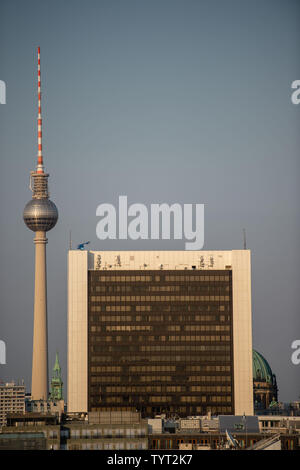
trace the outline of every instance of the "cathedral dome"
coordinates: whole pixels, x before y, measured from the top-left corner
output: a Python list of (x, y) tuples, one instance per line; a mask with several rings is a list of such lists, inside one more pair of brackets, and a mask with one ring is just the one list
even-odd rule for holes
[(254, 403), (255, 410), (258, 411), (269, 409), (274, 403), (278, 401), (278, 389), (277, 384), (276, 377), (267, 361), (261, 354), (254, 350), (253, 351), (253, 381)]
[(273, 382), (273, 373), (269, 364), (265, 358), (259, 353), (257, 351), (253, 350), (253, 380), (256, 381), (263, 381), (272, 384)]

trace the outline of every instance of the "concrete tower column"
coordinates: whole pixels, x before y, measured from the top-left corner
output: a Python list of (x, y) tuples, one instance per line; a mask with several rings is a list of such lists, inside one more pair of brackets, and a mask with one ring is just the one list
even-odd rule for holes
[(46, 250), (47, 239), (45, 231), (37, 231), (34, 239), (35, 247), (35, 286), (34, 311), (33, 353), (32, 374), (32, 400), (47, 400), (48, 396), (48, 358), (47, 307)]

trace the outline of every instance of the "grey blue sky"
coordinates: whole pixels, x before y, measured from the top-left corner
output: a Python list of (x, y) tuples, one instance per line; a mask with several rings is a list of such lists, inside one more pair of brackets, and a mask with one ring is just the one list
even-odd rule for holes
[(300, 107), (291, 103), (291, 82), (300, 78), (300, 4), (298, 0), (25, 0), (2, 0), (0, 4), (0, 78), (7, 84), (7, 105), (0, 105), (0, 208), (1, 212), (0, 275), (0, 338), (7, 343), (7, 365), (0, 367), (0, 378), (24, 379), (30, 389), (33, 319), (34, 253), (33, 234), (25, 226), (22, 219), (23, 208), (31, 196), (28, 186), (30, 170), (34, 169), (37, 152), (37, 71), (36, 47), (41, 46), (43, 131), (44, 162), (49, 173), (51, 197), (58, 206), (60, 218), (57, 227), (48, 234), (48, 292), (50, 369), (55, 361), (55, 350), (59, 351), (66, 385), (67, 259), (69, 229), (75, 243), (91, 239), (90, 249), (184, 249), (184, 241), (99, 241), (96, 236), (96, 207), (103, 202), (117, 203), (118, 195), (127, 194), (129, 203), (205, 203), (205, 250), (238, 249), (243, 247), (242, 228), (246, 228), (248, 246), (252, 251), (253, 318), (253, 346), (266, 357), (277, 376), (280, 401), (296, 400), (300, 393), (300, 367), (291, 363), (291, 342), (300, 338), (299, 285), (300, 278), (299, 157), (299, 125)]

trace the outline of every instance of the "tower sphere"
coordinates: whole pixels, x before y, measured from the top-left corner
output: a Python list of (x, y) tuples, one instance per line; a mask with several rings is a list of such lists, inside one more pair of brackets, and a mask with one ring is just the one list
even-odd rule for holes
[(35, 232), (38, 231), (49, 231), (55, 226), (58, 219), (58, 212), (55, 204), (51, 200), (47, 199), (31, 199), (26, 205), (23, 214), (23, 218), (25, 223), (29, 229)]

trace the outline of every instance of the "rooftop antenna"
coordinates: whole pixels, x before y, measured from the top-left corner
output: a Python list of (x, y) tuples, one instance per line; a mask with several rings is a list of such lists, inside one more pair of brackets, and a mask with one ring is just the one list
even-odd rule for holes
[(72, 250), (72, 242), (71, 229), (69, 232), (69, 250)]
[(245, 250), (247, 249), (246, 242), (246, 231), (244, 227), (243, 230), (243, 249)]

